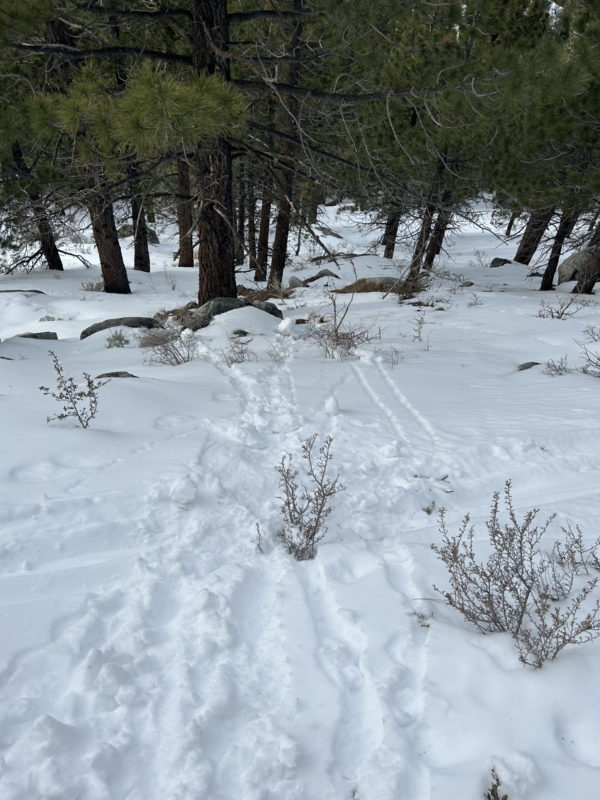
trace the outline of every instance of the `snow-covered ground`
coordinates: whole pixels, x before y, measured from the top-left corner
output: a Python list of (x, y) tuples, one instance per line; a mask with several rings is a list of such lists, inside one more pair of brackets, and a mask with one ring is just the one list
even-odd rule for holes
[[(373, 338), (346, 361), (326, 359), (304, 329), (249, 307), (220, 316), (198, 334), (199, 358), (177, 367), (146, 364), (134, 331), (124, 328), (128, 346), (108, 348), (107, 331), (79, 340), (84, 327), (110, 317), (148, 315), (186, 303), (196, 295), (196, 271), (172, 268), (172, 241), (153, 249), (153, 274), (130, 273), (133, 294), (124, 298), (81, 289), (99, 278), (99, 270), (72, 265), (65, 271), (0, 276), (0, 408), (2, 419), (0, 486), (0, 796), (1, 800), (460, 800), (482, 797), (495, 766), (510, 800), (588, 800), (597, 796), (600, 777), (600, 641), (567, 649), (538, 671), (521, 664), (508, 634), (481, 635), (442, 602), (432, 585), (447, 586), (447, 574), (429, 544), (440, 541), (436, 511), (445, 506), (450, 530), (470, 511), (482, 545), (492, 495), (510, 477), (518, 513), (540, 506), (540, 517), (559, 512), (550, 537), (564, 524), (579, 525), (590, 540), (598, 536), (600, 457), (599, 381), (578, 371), (552, 378), (543, 363), (567, 355), (571, 367), (580, 367), (583, 329), (598, 322), (598, 297), (567, 319), (538, 318), (541, 300), (556, 306), (571, 286), (542, 297), (522, 266), (487, 267), (492, 256), (511, 256), (516, 248), (466, 226), (452, 245), (444, 266), (453, 275), (437, 278), (419, 307), (376, 293), (356, 295), (347, 316), (353, 326), (369, 329)], [(280, 520), (276, 465), (289, 452), (300, 467), (300, 444), (314, 433), (333, 436), (334, 463), (346, 490), (338, 496), (315, 561), (296, 563), (274, 538)], [(56, 385), (48, 350), (55, 351), (69, 376), (126, 369), (138, 377), (114, 379), (100, 390), (99, 414), (87, 429), (45, 419), (61, 409), (37, 387)], [(396, 274), (398, 266), (374, 255), (287, 271), (305, 278), (325, 266), (340, 274), (339, 287), (359, 277)], [(279, 304), (287, 321), (332, 310), (322, 279)], [(346, 239), (327, 238), (330, 246), (364, 253), (375, 234), (330, 211), (328, 223)], [(239, 327), (249, 332), (254, 359), (227, 367), (228, 334)], [(16, 337), (21, 332), (56, 330), (58, 342)], [(256, 546), (256, 522), (262, 530), (262, 553)], [(517, 370), (526, 361), (542, 362), (529, 370)]]

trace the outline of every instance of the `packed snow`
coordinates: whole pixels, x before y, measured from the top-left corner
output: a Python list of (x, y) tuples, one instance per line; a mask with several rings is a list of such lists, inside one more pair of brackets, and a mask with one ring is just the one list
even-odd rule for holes
[[(0, 408), (2, 415), (0, 517), (0, 799), (7, 800), (423, 800), (484, 797), (494, 767), (510, 800), (587, 800), (597, 796), (600, 777), (600, 641), (567, 648), (540, 670), (521, 665), (509, 634), (479, 634), (434, 591), (448, 586), (448, 573), (429, 545), (440, 542), (438, 512), (443, 506), (452, 532), (469, 512), (484, 549), (491, 497), (510, 478), (518, 514), (539, 506), (541, 519), (557, 511), (550, 539), (566, 524), (579, 525), (590, 542), (598, 536), (600, 457), (599, 381), (581, 371), (583, 330), (599, 319), (596, 295), (563, 319), (539, 317), (540, 304), (568, 299), (572, 283), (541, 296), (527, 269), (514, 263), (490, 270), (491, 257), (512, 257), (516, 246), (466, 223), (454, 238), (428, 291), (411, 302), (378, 292), (336, 298), (349, 326), (369, 332), (369, 339), (346, 359), (326, 359), (300, 320), (331, 315), (330, 289), (366, 276), (397, 275), (407, 252), (387, 262), (373, 245), (380, 233), (338, 209), (327, 209), (327, 226), (343, 239), (323, 235), (332, 250), (368, 254), (316, 266), (308, 260), (320, 252), (307, 242), (286, 273), (304, 279), (324, 267), (341, 276), (316, 281), (278, 303), (284, 321), (248, 306), (222, 315), (197, 334), (198, 358), (176, 367), (149, 363), (133, 329), (123, 328), (125, 347), (106, 347), (112, 328), (80, 340), (81, 330), (106, 318), (153, 315), (195, 299), (197, 271), (172, 267), (173, 241), (163, 232), (163, 244), (153, 248), (153, 273), (130, 272), (131, 297), (85, 290), (100, 279), (99, 269), (71, 262), (64, 274), (45, 271), (0, 275)], [(287, 452), (301, 470), (301, 443), (313, 434), (333, 438), (331, 472), (343, 482), (315, 560), (297, 563), (275, 537), (281, 519), (277, 465)], [(98, 414), (86, 430), (68, 420), (47, 422), (61, 407), (38, 387), (57, 387), (49, 349), (75, 379), (121, 369), (137, 377), (112, 379), (100, 389)], [(231, 333), (242, 329), (247, 360), (230, 364)], [(552, 377), (543, 366), (565, 356), (573, 371)], [(18, 336), (37, 331), (56, 331), (56, 342)]]

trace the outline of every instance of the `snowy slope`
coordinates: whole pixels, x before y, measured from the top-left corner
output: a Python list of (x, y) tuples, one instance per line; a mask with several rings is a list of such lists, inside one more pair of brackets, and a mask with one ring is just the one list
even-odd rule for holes
[[(196, 272), (169, 267), (171, 242), (155, 249), (153, 274), (130, 273), (134, 295), (122, 298), (83, 290), (80, 284), (99, 280), (99, 271), (73, 265), (63, 274), (0, 275), (0, 409), (3, 421), (0, 473), (0, 793), (3, 800), (417, 800), (482, 797), (494, 765), (511, 800), (587, 800), (596, 796), (600, 773), (600, 690), (596, 676), (600, 642), (566, 650), (540, 671), (521, 665), (507, 634), (481, 635), (441, 602), (432, 585), (446, 586), (446, 574), (429, 545), (440, 540), (436, 512), (445, 505), (451, 529), (470, 511), (482, 541), (492, 493), (510, 477), (519, 514), (539, 505), (542, 516), (558, 511), (560, 523), (579, 524), (591, 540), (597, 536), (600, 424), (597, 380), (578, 371), (555, 378), (543, 373), (544, 362), (567, 355), (571, 366), (580, 367), (583, 329), (598, 322), (597, 297), (567, 320), (538, 318), (541, 299), (556, 305), (570, 286), (543, 298), (520, 266), (486, 267), (493, 255), (510, 256), (514, 248), (466, 226), (454, 242), (445, 266), (450, 275), (436, 279), (420, 307), (374, 293), (355, 296), (347, 318), (373, 335), (352, 359), (328, 361), (300, 326), (245, 308), (220, 317), (199, 333), (199, 358), (177, 367), (148, 365), (132, 330), (125, 348), (106, 348), (107, 331), (79, 340), (81, 329), (108, 317), (151, 314), (194, 299)], [(313, 562), (296, 563), (274, 539), (279, 513), (276, 465), (285, 451), (298, 460), (301, 442), (313, 433), (333, 436), (334, 463), (346, 490), (337, 497), (327, 536)], [(37, 387), (56, 385), (48, 350), (56, 352), (69, 376), (125, 369), (139, 377), (112, 380), (101, 389), (98, 416), (87, 430), (44, 419), (60, 410)], [(367, 275), (397, 274), (398, 266), (374, 255), (298, 271), (303, 279), (324, 266), (341, 273), (337, 286)], [(329, 312), (330, 302), (322, 279), (279, 305), (287, 321)], [(254, 359), (228, 367), (223, 357), (231, 331), (248, 330)], [(345, 236), (347, 249), (364, 252), (375, 233), (353, 228), (330, 209), (328, 224)], [(17, 333), (56, 330), (57, 342), (18, 338)], [(256, 522), (262, 527), (262, 552), (256, 547)], [(542, 364), (526, 371), (516, 369), (525, 360)], [(36, 288), (45, 294), (3, 291)]]

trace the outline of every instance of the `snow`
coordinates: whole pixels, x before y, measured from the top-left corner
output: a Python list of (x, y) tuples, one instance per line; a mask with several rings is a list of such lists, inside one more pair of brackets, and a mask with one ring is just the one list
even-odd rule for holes
[[(0, 275), (0, 289), (39, 289), (45, 294), (0, 291), (0, 407), (3, 423), (0, 474), (0, 795), (3, 800), (381, 800), (482, 797), (495, 766), (509, 800), (583, 800), (596, 796), (600, 770), (600, 691), (596, 674), (600, 642), (569, 648), (538, 671), (520, 664), (508, 634), (481, 635), (441, 601), (432, 585), (447, 586), (447, 575), (429, 545), (440, 540), (436, 512), (444, 506), (451, 531), (469, 511), (482, 542), (492, 494), (510, 477), (518, 514), (538, 506), (542, 517), (558, 511), (560, 524), (580, 525), (589, 542), (597, 536), (600, 466), (599, 382), (578, 370), (555, 378), (544, 373), (544, 362), (567, 355), (571, 367), (581, 367), (583, 330), (598, 318), (597, 297), (566, 320), (538, 318), (541, 299), (556, 305), (572, 285), (542, 296), (519, 264), (488, 269), (492, 256), (510, 257), (515, 249), (466, 224), (450, 248), (443, 273), (417, 306), (378, 293), (355, 295), (346, 319), (371, 333), (371, 339), (347, 360), (326, 360), (299, 320), (332, 311), (323, 279), (279, 302), (284, 322), (251, 307), (232, 311), (197, 333), (199, 358), (177, 367), (148, 364), (132, 329), (123, 328), (128, 346), (106, 348), (107, 330), (80, 341), (81, 330), (108, 317), (149, 315), (185, 304), (196, 295), (196, 271), (170, 267), (172, 242), (153, 248), (154, 273), (130, 272), (133, 294), (124, 298), (81, 289), (99, 279), (99, 270), (70, 264), (66, 272)], [(334, 462), (343, 484), (315, 561), (296, 563), (275, 539), (279, 516), (276, 464), (287, 451), (299, 466), (301, 443), (313, 433), (333, 437)], [(37, 387), (56, 385), (48, 350), (55, 351), (69, 376), (125, 369), (138, 377), (112, 380), (101, 389), (98, 416), (85, 431), (68, 422), (45, 422), (59, 407)], [(360, 277), (397, 274), (399, 264), (371, 255), (314, 268), (298, 258), (289, 272), (306, 278), (324, 266), (341, 275), (338, 286)], [(343, 236), (348, 251), (365, 252), (377, 234), (328, 209), (327, 225)], [(234, 329), (246, 330), (250, 360), (228, 366), (224, 357)], [(58, 342), (19, 338), (19, 332), (56, 330)], [(519, 372), (519, 363), (535, 360), (541, 365)]]

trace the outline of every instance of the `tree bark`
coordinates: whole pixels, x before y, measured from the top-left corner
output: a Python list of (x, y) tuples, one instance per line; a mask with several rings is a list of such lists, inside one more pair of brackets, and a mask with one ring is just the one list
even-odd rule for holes
[(131, 292), (126, 270), (123, 260), (115, 223), (112, 204), (101, 188), (93, 190), (86, 203), (90, 216), (94, 238), (100, 261), (105, 292), (111, 293), (126, 294)]
[[(268, 279), (269, 286), (276, 288), (281, 287), (284, 273), (292, 210), (292, 202), (295, 174), (292, 166), (295, 149), (294, 140), (297, 136), (296, 121), (298, 117), (298, 100), (292, 96), (289, 101), (290, 105), (289, 112), (287, 116), (289, 137), (284, 149), (284, 160), (285, 168), (281, 178), (280, 192), (277, 203), (277, 210), (276, 227), (273, 245), (270, 271)], [(303, 27), (301, 15), (297, 17), (291, 36), (290, 55), (299, 56)], [(300, 60), (294, 60), (289, 67), (288, 85), (295, 87), (299, 84), (300, 73)], [(302, 13), (302, 0), (293, 0), (293, 12)]]
[[(234, 260), (235, 237), (232, 195), (232, 157), (230, 144), (223, 139), (219, 138), (204, 143), (197, 148), (196, 159), (198, 190), (198, 234), (199, 280), (198, 301), (200, 305), (220, 296), (237, 297)], [(229, 61), (227, 57), (229, 34), (226, 0), (191, 0), (192, 28), (192, 62), (197, 75), (218, 74), (227, 83), (230, 79)]]
[(265, 180), (263, 184), (258, 238), (257, 247), (256, 266), (254, 276), (254, 281), (267, 281), (267, 266), (268, 262), (270, 222), (271, 222), (272, 192), (271, 180), (269, 175)]
[(232, 222), (232, 192), (231, 153), (230, 144), (219, 138), (199, 149), (198, 156), (200, 195), (198, 217), (198, 234), (199, 282), (198, 303), (202, 305), (215, 297), (237, 297), (235, 277), (234, 258), (234, 234)]
[(387, 218), (383, 236), (382, 239), (382, 243), (384, 246), (384, 258), (388, 259), (392, 259), (394, 254), (400, 218), (400, 214), (398, 210), (394, 210), (389, 213)]
[(177, 209), (177, 217), (179, 241), (179, 252), (178, 267), (194, 267), (193, 242), (192, 238), (194, 225), (190, 173), (188, 162), (183, 159), (177, 159), (178, 190)]
[(436, 221), (427, 246), (423, 263), (423, 269), (428, 270), (432, 268), (435, 258), (441, 251), (444, 238), (452, 217), (452, 210), (450, 205), (451, 199), (451, 192), (447, 189), (442, 196), (442, 204), (437, 214)]
[(518, 217), (518, 212), (513, 212), (510, 216), (505, 233), (505, 237), (510, 237), (512, 233), (512, 230), (516, 221)]
[(146, 272), (150, 273), (150, 259), (148, 243), (148, 235), (146, 217), (142, 200), (141, 199), (141, 189), (139, 179), (139, 169), (137, 164), (134, 160), (128, 167), (128, 171), (131, 178), (130, 184), (132, 193), (131, 200), (131, 209), (134, 237), (134, 270)]
[(514, 261), (525, 265), (529, 265), (547, 229), (555, 209), (553, 207), (534, 212), (531, 214), (520, 242)]
[(413, 253), (409, 270), (409, 274), (411, 278), (415, 278), (420, 273), (423, 258), (430, 235), (435, 208), (434, 204), (430, 202), (425, 209), (420, 231)]
[(246, 216), (247, 196), (247, 186), (245, 165), (243, 159), (240, 164), (240, 172), (238, 182), (237, 202), (235, 205), (237, 209), (236, 214), (236, 225), (235, 260), (236, 265), (240, 265), (244, 264), (245, 244)]
[(254, 269), (256, 273), (257, 265), (256, 240), (256, 198), (253, 180), (251, 174), (248, 189), (248, 242), (249, 264), (250, 269)]
[(12, 153), (18, 176), (23, 182), (23, 188), (28, 198), (38, 233), (40, 248), (49, 269), (63, 271), (63, 264), (56, 243), (55, 237), (47, 210), (39, 194), (27, 185), (31, 176), (31, 170), (28, 166), (18, 141), (15, 141), (12, 146)]
[(560, 221), (552, 246), (550, 257), (541, 282), (540, 291), (547, 291), (552, 290), (554, 278), (562, 250), (565, 241), (571, 234), (577, 221), (579, 214), (579, 210), (571, 210), (562, 212)]

